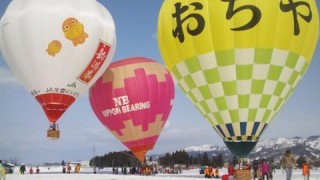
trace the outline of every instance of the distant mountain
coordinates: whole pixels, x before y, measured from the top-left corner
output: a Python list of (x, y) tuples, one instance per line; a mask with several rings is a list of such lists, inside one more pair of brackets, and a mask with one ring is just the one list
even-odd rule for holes
[[(250, 154), (248, 158), (257, 158), (255, 157), (264, 158), (271, 158), (276, 161), (280, 159), (280, 158), (287, 149), (290, 149), (297, 157), (304, 156), (311, 158), (320, 158), (320, 135), (316, 136), (311, 136), (307, 138), (298, 137), (288, 138), (279, 138), (261, 141), (259, 142)], [(200, 153), (202, 155), (205, 151), (208, 155), (210, 159), (213, 156), (218, 156), (220, 153), (223, 157), (227, 157), (228, 159), (233, 158), (232, 153), (225, 147), (221, 147), (213, 145), (204, 145), (200, 146), (194, 146), (188, 147), (184, 149), (189, 155), (196, 156)]]

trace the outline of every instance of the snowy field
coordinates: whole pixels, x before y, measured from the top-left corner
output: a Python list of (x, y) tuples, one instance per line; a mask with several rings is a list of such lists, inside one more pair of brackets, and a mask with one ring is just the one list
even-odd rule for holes
[[(30, 174), (28, 173), (21, 175), (18, 172), (18, 168), (15, 168), (14, 174), (9, 174), (6, 176), (6, 180), (129, 180), (134, 179), (132, 180), (156, 179), (154, 180), (161, 179), (177, 180), (190, 179), (204, 179), (204, 176), (199, 174), (199, 169), (184, 170), (181, 174), (158, 174), (154, 176), (127, 175), (120, 175), (122, 174), (114, 175), (111, 172), (111, 168), (103, 169), (97, 172), (97, 174), (93, 174), (93, 168), (81, 168), (81, 172), (78, 174), (73, 173), (69, 174), (62, 174), (62, 167), (39, 167), (40, 171), (40, 174)], [(281, 170), (276, 170), (273, 180), (285, 180), (287, 175)], [(311, 170), (310, 180), (320, 180), (320, 169), (316, 170)], [(300, 169), (296, 169), (298, 170), (294, 170), (292, 180), (303, 180)], [(222, 168), (220, 171), (220, 175), (226, 174), (227, 170)], [(30, 168), (27, 166), (27, 173)]]

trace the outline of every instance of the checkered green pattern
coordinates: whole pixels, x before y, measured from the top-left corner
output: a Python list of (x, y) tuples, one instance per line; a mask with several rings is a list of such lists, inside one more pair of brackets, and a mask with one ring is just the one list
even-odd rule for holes
[(212, 52), (185, 60), (173, 67), (172, 73), (181, 88), (187, 96), (210, 123), (217, 132), (227, 141), (256, 141), (267, 126), (291, 94), (302, 77), (309, 65), (305, 58), (291, 52), (277, 49), (255, 49), (238, 49), (219, 52)]

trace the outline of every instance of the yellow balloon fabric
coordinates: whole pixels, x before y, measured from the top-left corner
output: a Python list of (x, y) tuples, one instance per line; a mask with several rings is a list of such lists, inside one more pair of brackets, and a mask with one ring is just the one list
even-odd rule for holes
[(165, 0), (160, 10), (158, 22), (158, 41), (161, 54), (166, 65), (176, 79), (181, 89), (208, 121), (223, 139), (231, 151), (238, 156), (246, 156), (253, 149), (261, 134), (292, 93), (310, 64), (317, 43), (319, 32), (319, 17), (315, 0), (270, 0), (266, 1), (242, 0)]

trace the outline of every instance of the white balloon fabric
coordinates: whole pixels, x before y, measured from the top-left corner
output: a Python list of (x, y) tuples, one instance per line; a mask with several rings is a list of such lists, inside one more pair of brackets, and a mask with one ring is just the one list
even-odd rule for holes
[(55, 123), (70, 105), (97, 80), (109, 65), (114, 54), (116, 45), (115, 25), (112, 16), (105, 7), (95, 0), (12, 0), (7, 9), (0, 22), (0, 45), (4, 59), (13, 73), (42, 106), (50, 122)]

